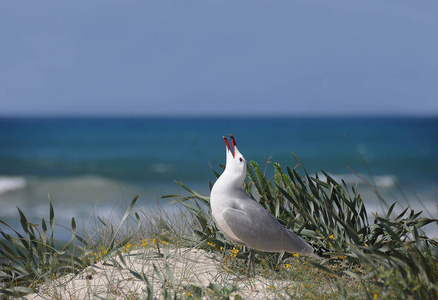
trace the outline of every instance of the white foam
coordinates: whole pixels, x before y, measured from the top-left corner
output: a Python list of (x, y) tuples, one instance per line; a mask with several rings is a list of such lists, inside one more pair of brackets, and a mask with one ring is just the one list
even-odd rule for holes
[(0, 176), (0, 194), (4, 194), (8, 192), (24, 188), (26, 186), (26, 182), (25, 178), (21, 177)]
[[(397, 183), (397, 179), (396, 176), (390, 174), (374, 176), (370, 177), (369, 175), (363, 174), (358, 174), (358, 175), (350, 173), (344, 174), (327, 174), (339, 183), (341, 183), (343, 179), (346, 184), (364, 184), (364, 180), (369, 183), (373, 185), (373, 181), (376, 186), (386, 188), (394, 187)], [(326, 177), (323, 173), (318, 173), (319, 180), (326, 181)]]
[(162, 174), (168, 172), (170, 170), (170, 166), (164, 163), (157, 163), (153, 165), (153, 170), (155, 173)]
[(377, 186), (384, 187), (392, 187), (396, 185), (397, 184), (397, 180), (396, 176), (392, 175), (382, 175), (380, 176), (373, 176), (373, 178)]

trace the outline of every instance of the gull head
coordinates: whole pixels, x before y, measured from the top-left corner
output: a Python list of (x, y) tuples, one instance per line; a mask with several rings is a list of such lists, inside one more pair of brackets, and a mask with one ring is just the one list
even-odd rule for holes
[(224, 140), (226, 147), (226, 166), (223, 174), (229, 179), (232, 184), (236, 186), (241, 187), (246, 177), (247, 167), (246, 161), (242, 154), (238, 151), (234, 137), (232, 135), (228, 135), (231, 137), (231, 147), (226, 137), (224, 136)]

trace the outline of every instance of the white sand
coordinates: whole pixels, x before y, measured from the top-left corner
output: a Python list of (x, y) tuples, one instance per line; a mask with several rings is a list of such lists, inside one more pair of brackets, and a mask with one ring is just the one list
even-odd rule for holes
[(77, 275), (66, 275), (42, 286), (38, 293), (28, 295), (25, 299), (95, 299), (102, 297), (113, 299), (125, 299), (129, 297), (142, 299), (148, 295), (146, 282), (135, 277), (129, 270), (145, 275), (153, 290), (152, 292), (154, 299), (163, 299), (163, 285), (172, 297), (175, 291), (179, 298), (187, 295), (186, 285), (194, 285), (201, 287), (207, 292), (203, 298), (212, 298), (215, 292), (206, 288), (211, 282), (225, 286), (232, 284), (238, 287), (231, 297), (237, 294), (244, 299), (260, 299), (275, 298), (276, 293), (287, 297), (286, 292), (295, 283), (260, 277), (247, 278), (241, 275), (239, 279), (233, 272), (226, 271), (220, 261), (223, 257), (198, 249), (182, 248), (175, 250), (161, 250), (161, 255), (154, 249), (135, 250), (123, 255), (124, 263), (118, 257), (92, 265)]

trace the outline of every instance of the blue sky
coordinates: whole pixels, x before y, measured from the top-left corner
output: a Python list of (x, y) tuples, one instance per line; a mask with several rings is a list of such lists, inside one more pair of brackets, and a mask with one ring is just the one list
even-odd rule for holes
[(0, 12), (0, 33), (2, 40), (0, 47), (0, 115), (282, 115), (385, 114), (438, 115), (438, 1), (328, 1), (324, 0), (302, 1), (103, 1), (5, 1)]

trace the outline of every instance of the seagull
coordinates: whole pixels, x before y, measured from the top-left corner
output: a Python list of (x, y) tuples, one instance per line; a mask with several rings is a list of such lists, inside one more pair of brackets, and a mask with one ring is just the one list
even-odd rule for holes
[(311, 246), (299, 236), (283, 227), (274, 216), (273, 216), (263, 207), (249, 196), (244, 190), (242, 186), (246, 177), (247, 167), (246, 160), (237, 148), (235, 138), (231, 134), (231, 147), (226, 137), (223, 136), (226, 147), (226, 165), (224, 171), (215, 183), (211, 191), (210, 202), (213, 219), (217, 226), (227, 239), (244, 246), (250, 249), (248, 265), (248, 277), (254, 258), (254, 250), (265, 252), (285, 252), (314, 257), (319, 257)]

